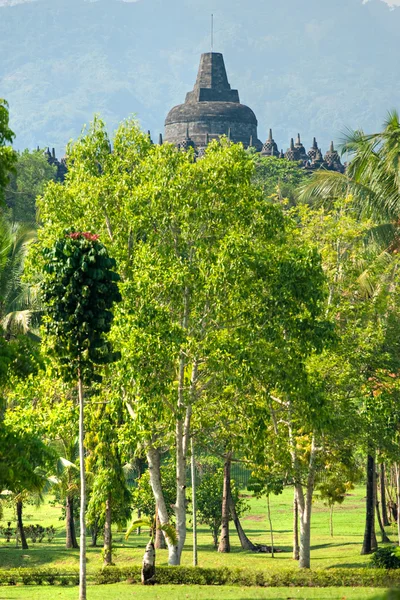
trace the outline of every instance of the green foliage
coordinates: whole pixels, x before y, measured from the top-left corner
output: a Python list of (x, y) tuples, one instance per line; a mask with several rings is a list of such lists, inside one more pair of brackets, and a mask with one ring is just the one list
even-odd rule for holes
[(91, 234), (66, 232), (64, 236), (55, 243), (53, 247), (44, 249), (43, 253), (46, 261), (43, 280), (41, 286), (43, 301), (46, 307), (45, 325), (48, 337), (49, 351), (58, 357), (64, 377), (70, 380), (76, 380), (79, 372), (84, 380), (100, 379), (94, 372), (95, 365), (110, 363), (118, 357), (111, 349), (111, 345), (104, 337), (110, 330), (113, 316), (111, 310), (113, 304), (121, 299), (117, 284), (119, 277), (112, 269), (116, 266), (115, 260), (109, 257), (105, 246), (98, 241), (97, 236)]
[(298, 163), (275, 157), (266, 157), (254, 153), (253, 158), (255, 165), (254, 182), (262, 188), (265, 195), (270, 197), (275, 196), (280, 200), (287, 199), (291, 204), (295, 204), (297, 200), (300, 186), (306, 183), (310, 176)]
[(118, 433), (115, 426), (122, 423), (122, 411), (120, 405), (110, 403), (108, 404), (100, 404), (100, 408), (91, 411), (86, 438), (86, 447), (88, 451), (87, 466), (90, 476), (90, 497), (87, 509), (88, 524), (103, 527), (105, 520), (106, 500), (111, 499), (111, 521), (124, 528), (131, 515), (131, 493), (128, 487), (123, 467), (123, 463), (118, 443)]
[[(214, 547), (217, 547), (221, 527), (222, 513), (223, 482), (224, 474), (223, 468), (219, 467), (219, 461), (208, 459), (208, 461), (201, 460), (202, 475), (196, 491), (196, 499), (199, 522), (208, 525), (212, 533)], [(238, 489), (233, 479), (231, 481), (231, 490), (232, 498), (235, 504), (236, 511), (239, 517), (243, 515), (249, 508), (244, 498), (240, 497)]]
[(45, 187), (49, 181), (55, 180), (56, 176), (56, 166), (50, 165), (42, 150), (29, 151), (27, 149), (22, 152), (18, 153), (16, 165), (9, 184), (5, 191), (5, 201), (10, 213), (10, 218), (12, 222), (36, 224), (36, 198), (44, 193)]
[(32, 492), (40, 492), (43, 486), (43, 475), (42, 468), (48, 468), (54, 460), (54, 454), (43, 442), (38, 436), (21, 428), (16, 427), (0, 422), (0, 490), (8, 489), (17, 494), (25, 490)]
[[(156, 520), (153, 516), (153, 519), (147, 517), (142, 517), (132, 521), (125, 535), (125, 539), (128, 539), (131, 534), (138, 528), (144, 527), (149, 528), (150, 532), (150, 536), (153, 541), (154, 535), (155, 537)], [(167, 523), (169, 524), (160, 524), (159, 529), (165, 533), (171, 544), (176, 545), (178, 541), (177, 533), (174, 525)]]
[(371, 563), (374, 567), (378, 568), (391, 569), (400, 569), (400, 548), (391, 546), (383, 546), (385, 547), (378, 548), (373, 554), (371, 558)]
[(9, 127), (9, 117), (8, 104), (4, 99), (0, 98), (0, 202), (4, 201), (4, 192), (10, 178), (10, 174), (15, 171), (15, 165), (17, 160), (17, 156), (15, 152), (8, 144), (11, 144), (14, 138), (14, 134)]
[[(151, 519), (154, 517), (156, 509), (155, 501), (150, 482), (150, 475), (147, 469), (137, 481), (136, 487), (132, 489), (132, 508), (141, 512), (141, 514)], [(169, 461), (161, 465), (161, 473), (162, 487), (169, 516), (172, 517), (174, 512), (172, 507), (174, 503), (176, 490), (176, 482), (175, 467), (173, 463)]]

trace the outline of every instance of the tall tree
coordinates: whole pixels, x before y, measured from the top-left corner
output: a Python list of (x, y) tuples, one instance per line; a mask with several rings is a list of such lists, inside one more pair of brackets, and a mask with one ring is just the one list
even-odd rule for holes
[(86, 529), (85, 525), (86, 493), (84, 432), (84, 383), (90, 383), (101, 378), (96, 372), (98, 365), (110, 363), (118, 357), (112, 352), (110, 343), (105, 339), (105, 335), (110, 331), (113, 315), (111, 311), (113, 304), (121, 299), (117, 284), (119, 276), (112, 270), (115, 266), (115, 260), (110, 258), (105, 247), (98, 240), (98, 235), (79, 233), (67, 233), (51, 247), (43, 250), (45, 260), (42, 287), (43, 301), (46, 307), (45, 321), (48, 346), (57, 358), (63, 375), (67, 380), (77, 382), (79, 402), (79, 447), (81, 488), (80, 531), (80, 600), (86, 600)]

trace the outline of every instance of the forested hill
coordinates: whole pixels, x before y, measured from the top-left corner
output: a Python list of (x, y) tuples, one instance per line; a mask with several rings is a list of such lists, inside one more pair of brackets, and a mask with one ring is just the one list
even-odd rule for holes
[(60, 152), (70, 137), (76, 137), (82, 126), (98, 111), (112, 128), (128, 114), (136, 113), (145, 129), (152, 129), (154, 139), (162, 129), (165, 116), (170, 107), (183, 101), (186, 92), (192, 88), (196, 76), (200, 53), (209, 50), (209, 24), (211, 11), (215, 14), (215, 50), (224, 53), (231, 85), (239, 90), (242, 101), (253, 108), (259, 120), (259, 138), (265, 139), (268, 127), (273, 127), (277, 143), (286, 150), (291, 136), (300, 131), (307, 146), (314, 134), (325, 149), (332, 136), (337, 140), (346, 126), (361, 127), (368, 131), (379, 129), (388, 109), (400, 107), (400, 66), (398, 40), (400, 28), (400, 8), (392, 10), (380, 0), (283, 0), (253, 0), (247, 3), (242, 0), (142, 0), (133, 1), (103, 0), (92, 2), (80, 0), (0, 0), (0, 97), (5, 97), (10, 104), (12, 126), (17, 135), (16, 147), (55, 146)]

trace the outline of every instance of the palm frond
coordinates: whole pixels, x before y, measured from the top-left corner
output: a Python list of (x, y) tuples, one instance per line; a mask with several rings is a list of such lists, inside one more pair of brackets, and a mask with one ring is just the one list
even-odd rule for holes
[(154, 521), (148, 517), (142, 517), (140, 518), (132, 521), (125, 535), (125, 539), (128, 539), (132, 532), (140, 527), (147, 527), (151, 530), (153, 529)]
[(160, 528), (166, 535), (172, 545), (176, 546), (178, 543), (178, 539), (176, 529), (173, 525), (169, 524), (164, 524), (166, 525), (161, 525)]

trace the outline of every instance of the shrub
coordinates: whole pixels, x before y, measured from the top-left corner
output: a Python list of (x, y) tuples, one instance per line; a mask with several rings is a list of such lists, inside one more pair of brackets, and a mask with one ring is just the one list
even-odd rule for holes
[(377, 549), (373, 554), (371, 558), (371, 562), (373, 566), (380, 568), (392, 569), (396, 569), (400, 568), (400, 547), (386, 546)]
[[(277, 573), (271, 573), (266, 570), (255, 570), (249, 569), (175, 567), (160, 566), (156, 568), (156, 579), (158, 584), (212, 585), (217, 586), (231, 585), (267, 587), (387, 587), (400, 587), (400, 571), (380, 568), (362, 568), (356, 569), (348, 568), (317, 570), (313, 571), (309, 570), (288, 569)], [(28, 568), (0, 570), (0, 585), (59, 585), (64, 586), (79, 584), (79, 574), (77, 570), (67, 570)], [(141, 569), (139, 565), (130, 567), (106, 567), (92, 574), (88, 574), (88, 578), (95, 584), (108, 584), (126, 581), (137, 585), (141, 580)]]

